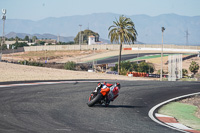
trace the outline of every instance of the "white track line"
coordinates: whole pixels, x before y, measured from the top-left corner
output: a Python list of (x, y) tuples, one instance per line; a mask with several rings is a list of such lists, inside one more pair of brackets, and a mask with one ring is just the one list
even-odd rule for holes
[(170, 102), (180, 99), (196, 95), (200, 95), (200, 92), (196, 93), (194, 93), (186, 95), (185, 95), (178, 97), (170, 99), (161, 103), (157, 105), (152, 108), (151, 109), (148, 114), (150, 118), (154, 121), (159, 124), (175, 130), (176, 130), (186, 133), (190, 133), (186, 131), (185, 131), (182, 129), (177, 128), (172, 126), (173, 125), (168, 125), (164, 123), (161, 122), (154, 117), (154, 111), (158, 108)]
[(55, 84), (70, 83), (80, 83), (95, 82), (100, 82), (98, 81), (60, 81), (56, 82), (38, 82), (30, 83), (26, 83), (12, 84), (0, 85), (0, 88), (6, 87), (10, 87), (23, 86), (27, 86), (40, 85)]

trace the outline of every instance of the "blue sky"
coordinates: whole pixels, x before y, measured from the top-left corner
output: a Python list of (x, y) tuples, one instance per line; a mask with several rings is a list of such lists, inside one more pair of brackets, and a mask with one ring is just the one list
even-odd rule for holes
[(38, 20), (43, 19), (49, 17), (60, 17), (65, 16), (82, 15), (96, 13), (103, 13), (108, 12), (127, 15), (145, 14), (151, 16), (156, 16), (162, 14), (174, 13), (179, 15), (190, 16), (200, 16), (200, 0), (0, 0), (0, 9), (4, 8), (8, 10), (6, 15), (8, 19), (23, 19)]

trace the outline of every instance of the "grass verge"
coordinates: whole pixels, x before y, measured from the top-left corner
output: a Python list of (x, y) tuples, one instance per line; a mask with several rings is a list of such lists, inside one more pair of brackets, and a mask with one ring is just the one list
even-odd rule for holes
[(200, 120), (199, 118), (195, 116), (195, 114), (198, 108), (195, 106), (181, 103), (177, 102), (173, 102), (171, 103), (170, 103), (166, 105), (165, 105), (160, 109), (159, 109), (158, 113), (171, 116), (175, 117), (179, 122), (187, 126), (197, 130), (200, 130)]
[(184, 78), (180, 79), (180, 81), (197, 81), (197, 79), (195, 78)]

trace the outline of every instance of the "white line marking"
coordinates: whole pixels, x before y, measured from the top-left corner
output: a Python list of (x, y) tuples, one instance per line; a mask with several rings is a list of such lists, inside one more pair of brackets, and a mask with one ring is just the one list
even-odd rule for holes
[(174, 117), (161, 114), (155, 113), (155, 116), (158, 117), (165, 117), (174, 118)]
[(174, 127), (184, 130), (192, 130), (192, 129), (180, 123), (165, 123), (167, 124)]
[(1, 85), (0, 84), (0, 88), (6, 87), (10, 87), (23, 86), (27, 86), (40, 85), (55, 84), (71, 83), (83, 83), (92, 82), (90, 83), (95, 82), (100, 82), (98, 81), (60, 81), (56, 82), (40, 82), (26, 83), (13, 84)]

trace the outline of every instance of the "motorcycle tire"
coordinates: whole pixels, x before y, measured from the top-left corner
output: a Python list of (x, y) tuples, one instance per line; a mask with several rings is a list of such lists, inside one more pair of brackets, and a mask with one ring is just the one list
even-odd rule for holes
[(96, 97), (89, 101), (88, 101), (87, 105), (90, 107), (94, 106), (94, 104), (96, 104), (100, 99), (101, 101), (102, 95), (103, 94), (98, 94)]

